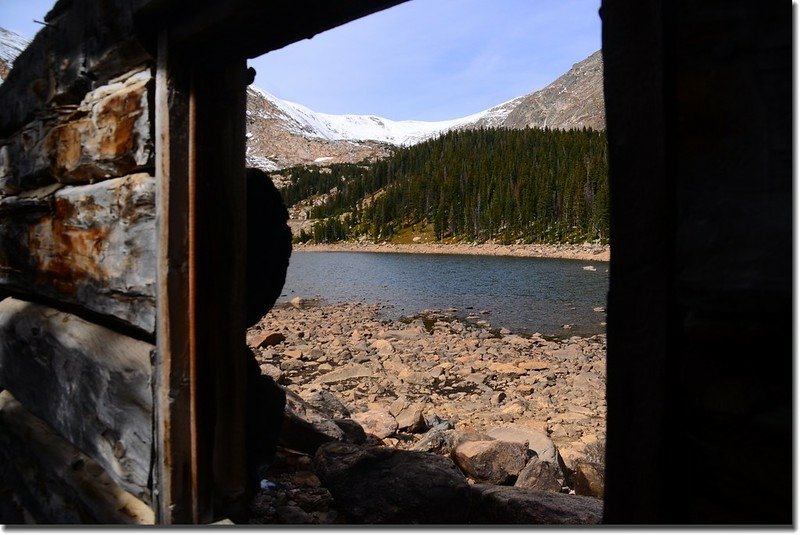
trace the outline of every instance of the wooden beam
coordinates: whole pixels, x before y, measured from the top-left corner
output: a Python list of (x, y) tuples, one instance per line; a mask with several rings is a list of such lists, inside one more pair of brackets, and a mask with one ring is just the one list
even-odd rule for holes
[(328, 0), (275, 0), (268, 2), (261, 0), (198, 0), (192, 3), (192, 10), (187, 12), (183, 2), (175, 0), (154, 0), (145, 4), (135, 15), (141, 41), (152, 48), (155, 40), (152, 28), (168, 24), (173, 28), (173, 38), (175, 43), (194, 49), (195, 53), (224, 53), (232, 57), (256, 57), (298, 41), (311, 38), (320, 33), (406, 1), (402, 0), (349, 0), (345, 2), (332, 2)]
[(245, 157), (246, 66), (244, 58), (205, 57), (201, 65), (192, 51), (170, 45), (171, 36), (166, 31), (161, 35), (156, 83), (158, 201), (157, 206), (158, 252), (157, 344), (156, 399), (158, 519), (160, 523), (207, 523), (220, 516), (240, 517), (244, 512), (244, 399), (245, 391), (244, 333)]
[(189, 107), (190, 95), (190, 71), (170, 49), (168, 32), (164, 30), (160, 34), (156, 76), (155, 123), (157, 189), (156, 200), (157, 261), (156, 326), (157, 354), (154, 373), (155, 439), (156, 462), (154, 472), (154, 486), (156, 519), (159, 524), (197, 523), (201, 521), (197, 508), (197, 484), (192, 452), (196, 435), (191, 423), (192, 400), (191, 396), (193, 345), (191, 338), (190, 285), (191, 256), (189, 252), (189, 233), (195, 222), (190, 199), (190, 176), (189, 169), (191, 142)]
[(246, 376), (245, 371), (245, 309), (246, 185), (244, 164), (246, 148), (246, 63), (244, 59), (216, 58), (196, 67), (193, 74), (197, 124), (195, 158), (196, 182), (196, 304), (198, 383), (198, 415), (203, 423), (210, 424), (202, 433), (210, 439), (208, 451), (197, 452), (203, 462), (211, 462), (215, 514), (237, 519), (247, 515), (244, 501), (245, 465), (244, 425)]

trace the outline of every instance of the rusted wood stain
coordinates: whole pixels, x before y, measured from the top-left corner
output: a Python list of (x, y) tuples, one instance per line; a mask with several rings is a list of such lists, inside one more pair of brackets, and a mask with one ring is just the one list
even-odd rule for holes
[(116, 318), (149, 333), (154, 331), (155, 303), (155, 246), (154, 179), (146, 174), (136, 174), (91, 185), (62, 188), (38, 205), (39, 210), (31, 211), (31, 203), (22, 199), (4, 199), (5, 214), (0, 210), (0, 285), (28, 293), (35, 293)]

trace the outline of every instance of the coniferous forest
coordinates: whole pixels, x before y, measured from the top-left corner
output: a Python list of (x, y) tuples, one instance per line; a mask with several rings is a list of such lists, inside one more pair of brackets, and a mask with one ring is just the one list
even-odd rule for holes
[(286, 169), (283, 173), (291, 175), (292, 185), (282, 190), (287, 206), (313, 194), (329, 193), (322, 204), (310, 209), (309, 218), (318, 219), (311, 234), (302, 233), (300, 241), (328, 242), (365, 237), (374, 241), (394, 240), (411, 234), (427, 236), (434, 240), (545, 243), (609, 242), (609, 190), (605, 132), (592, 130), (506, 129), (482, 129), (450, 132), (439, 137), (410, 147), (399, 149), (391, 157), (369, 164), (335, 164), (326, 168), (306, 167)]

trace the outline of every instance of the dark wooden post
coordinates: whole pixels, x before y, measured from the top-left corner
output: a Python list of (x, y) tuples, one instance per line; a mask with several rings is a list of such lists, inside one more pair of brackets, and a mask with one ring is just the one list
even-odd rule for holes
[(156, 97), (156, 118), (158, 246), (157, 356), (155, 377), (156, 439), (155, 500), (159, 524), (206, 523), (224, 515), (236, 514), (244, 505), (244, 365), (243, 359), (244, 307), (245, 182), (244, 177), (245, 134), (244, 130), (246, 77), (244, 60), (203, 56), (202, 65), (191, 52), (171, 44), (168, 31), (163, 31), (159, 37)]

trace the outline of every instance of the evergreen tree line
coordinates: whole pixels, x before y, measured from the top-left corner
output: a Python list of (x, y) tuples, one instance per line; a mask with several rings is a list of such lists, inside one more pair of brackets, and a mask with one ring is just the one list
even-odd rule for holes
[(452, 132), (417, 145), (399, 150), (392, 156), (366, 167), (360, 166), (344, 179), (340, 172), (336, 181), (337, 191), (322, 205), (311, 210), (310, 217), (321, 219), (310, 234), (300, 237), (321, 243), (366, 236), (375, 241), (390, 239), (408, 227), (432, 233), (437, 240), (449, 239), (481, 242), (491, 239), (506, 243), (513, 241), (555, 243), (593, 241), (607, 243), (609, 206), (605, 132), (592, 130), (506, 129), (482, 129)]

